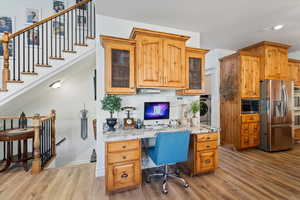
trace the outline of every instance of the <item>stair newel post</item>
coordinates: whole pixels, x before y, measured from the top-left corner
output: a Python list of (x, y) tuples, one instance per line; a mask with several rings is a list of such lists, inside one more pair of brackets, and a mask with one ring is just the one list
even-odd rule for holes
[(56, 127), (55, 129), (56, 125), (56, 112), (57, 111), (53, 110), (51, 112), (52, 117), (51, 124), (51, 149), (52, 157), (56, 156)]
[(3, 50), (3, 62), (2, 79), (2, 89), (3, 91), (7, 91), (7, 81), (11, 80), (10, 79), (9, 61), (9, 34), (8, 32), (4, 32), (4, 34), (2, 38)]
[(34, 136), (34, 159), (32, 165), (32, 172), (33, 174), (37, 174), (40, 173), (41, 169), (41, 160), (40, 143), (40, 131), (41, 121), (40, 116), (39, 114), (35, 114), (33, 118)]

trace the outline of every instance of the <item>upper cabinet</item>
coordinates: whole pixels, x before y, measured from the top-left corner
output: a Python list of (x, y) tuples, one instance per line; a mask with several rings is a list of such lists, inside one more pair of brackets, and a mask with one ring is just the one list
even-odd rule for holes
[(186, 73), (187, 73), (185, 61), (185, 43), (189, 38), (188, 36), (184, 36), (180, 35), (165, 33), (154, 31), (144, 29), (134, 28), (131, 34), (130, 38), (136, 40), (136, 52), (137, 88), (168, 88), (181, 89), (186, 88)]
[(295, 82), (295, 86), (300, 86), (300, 60), (292, 59), (287, 60), (289, 61), (289, 66), (290, 76), (293, 82), (294, 80)]
[(141, 88), (177, 89), (177, 94), (184, 95), (198, 95), (204, 92), (204, 84), (205, 54), (209, 51), (207, 50), (186, 47), (186, 41), (191, 37), (181, 35), (161, 32), (137, 28), (133, 28), (129, 39), (120, 38), (108, 36), (100, 36), (102, 45), (105, 51), (105, 89), (107, 94), (136, 94), (136, 89)]
[(264, 41), (242, 49), (240, 50), (244, 51), (248, 51), (261, 54), (262, 60), (262, 65), (260, 73), (261, 79), (262, 80), (291, 80), (288, 63), (288, 48), (291, 46), (287, 45), (278, 43)]
[(260, 89), (259, 85), (260, 79), (260, 56), (258, 55), (241, 53), (240, 56), (240, 63), (241, 69), (240, 67), (241, 73), (241, 81), (240, 79), (241, 85), (241, 97), (244, 98), (259, 98), (260, 96)]
[(200, 95), (201, 93), (205, 93), (204, 88), (204, 84), (205, 84), (204, 80), (205, 74), (205, 55), (209, 50), (193, 48), (186, 48), (186, 63), (187, 69), (188, 71), (186, 81), (187, 79), (187, 89), (182, 90), (178, 90), (177, 93), (179, 95)]
[(107, 94), (136, 94), (135, 83), (135, 41), (126, 39), (119, 38), (108, 36), (101, 36), (102, 47), (103, 46), (105, 50), (105, 90)]

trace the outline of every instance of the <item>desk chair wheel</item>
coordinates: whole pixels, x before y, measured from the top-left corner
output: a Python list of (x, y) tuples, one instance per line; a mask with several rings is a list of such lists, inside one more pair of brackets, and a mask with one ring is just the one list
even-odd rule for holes
[(183, 185), (185, 189), (186, 188), (189, 188), (189, 183), (188, 185), (187, 183)]
[(162, 193), (166, 195), (167, 194), (168, 194), (167, 182), (165, 179), (162, 183)]
[(151, 178), (149, 177), (147, 177), (145, 181), (147, 183), (151, 183)]

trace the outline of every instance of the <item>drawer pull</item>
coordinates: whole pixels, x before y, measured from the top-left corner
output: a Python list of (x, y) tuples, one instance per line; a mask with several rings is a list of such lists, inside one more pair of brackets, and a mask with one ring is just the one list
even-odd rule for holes
[(210, 145), (207, 145), (206, 148), (210, 148)]
[(121, 175), (121, 178), (127, 178), (128, 176), (129, 175), (125, 173)]
[(126, 147), (126, 145), (122, 146), (123, 149), (127, 148)]
[(208, 140), (210, 140), (210, 137), (207, 137)]
[(128, 157), (124, 156), (123, 155), (123, 159), (126, 159)]

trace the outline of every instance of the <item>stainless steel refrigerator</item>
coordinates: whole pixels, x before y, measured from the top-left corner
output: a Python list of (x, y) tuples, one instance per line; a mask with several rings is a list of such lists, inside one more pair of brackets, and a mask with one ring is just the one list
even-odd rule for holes
[(260, 110), (261, 123), (260, 130), (260, 144), (259, 148), (268, 151), (278, 151), (291, 149), (293, 145), (292, 129), (293, 125), (292, 120), (292, 82), (288, 81), (276, 80), (265, 80), (260, 83), (260, 95), (261, 93)]

